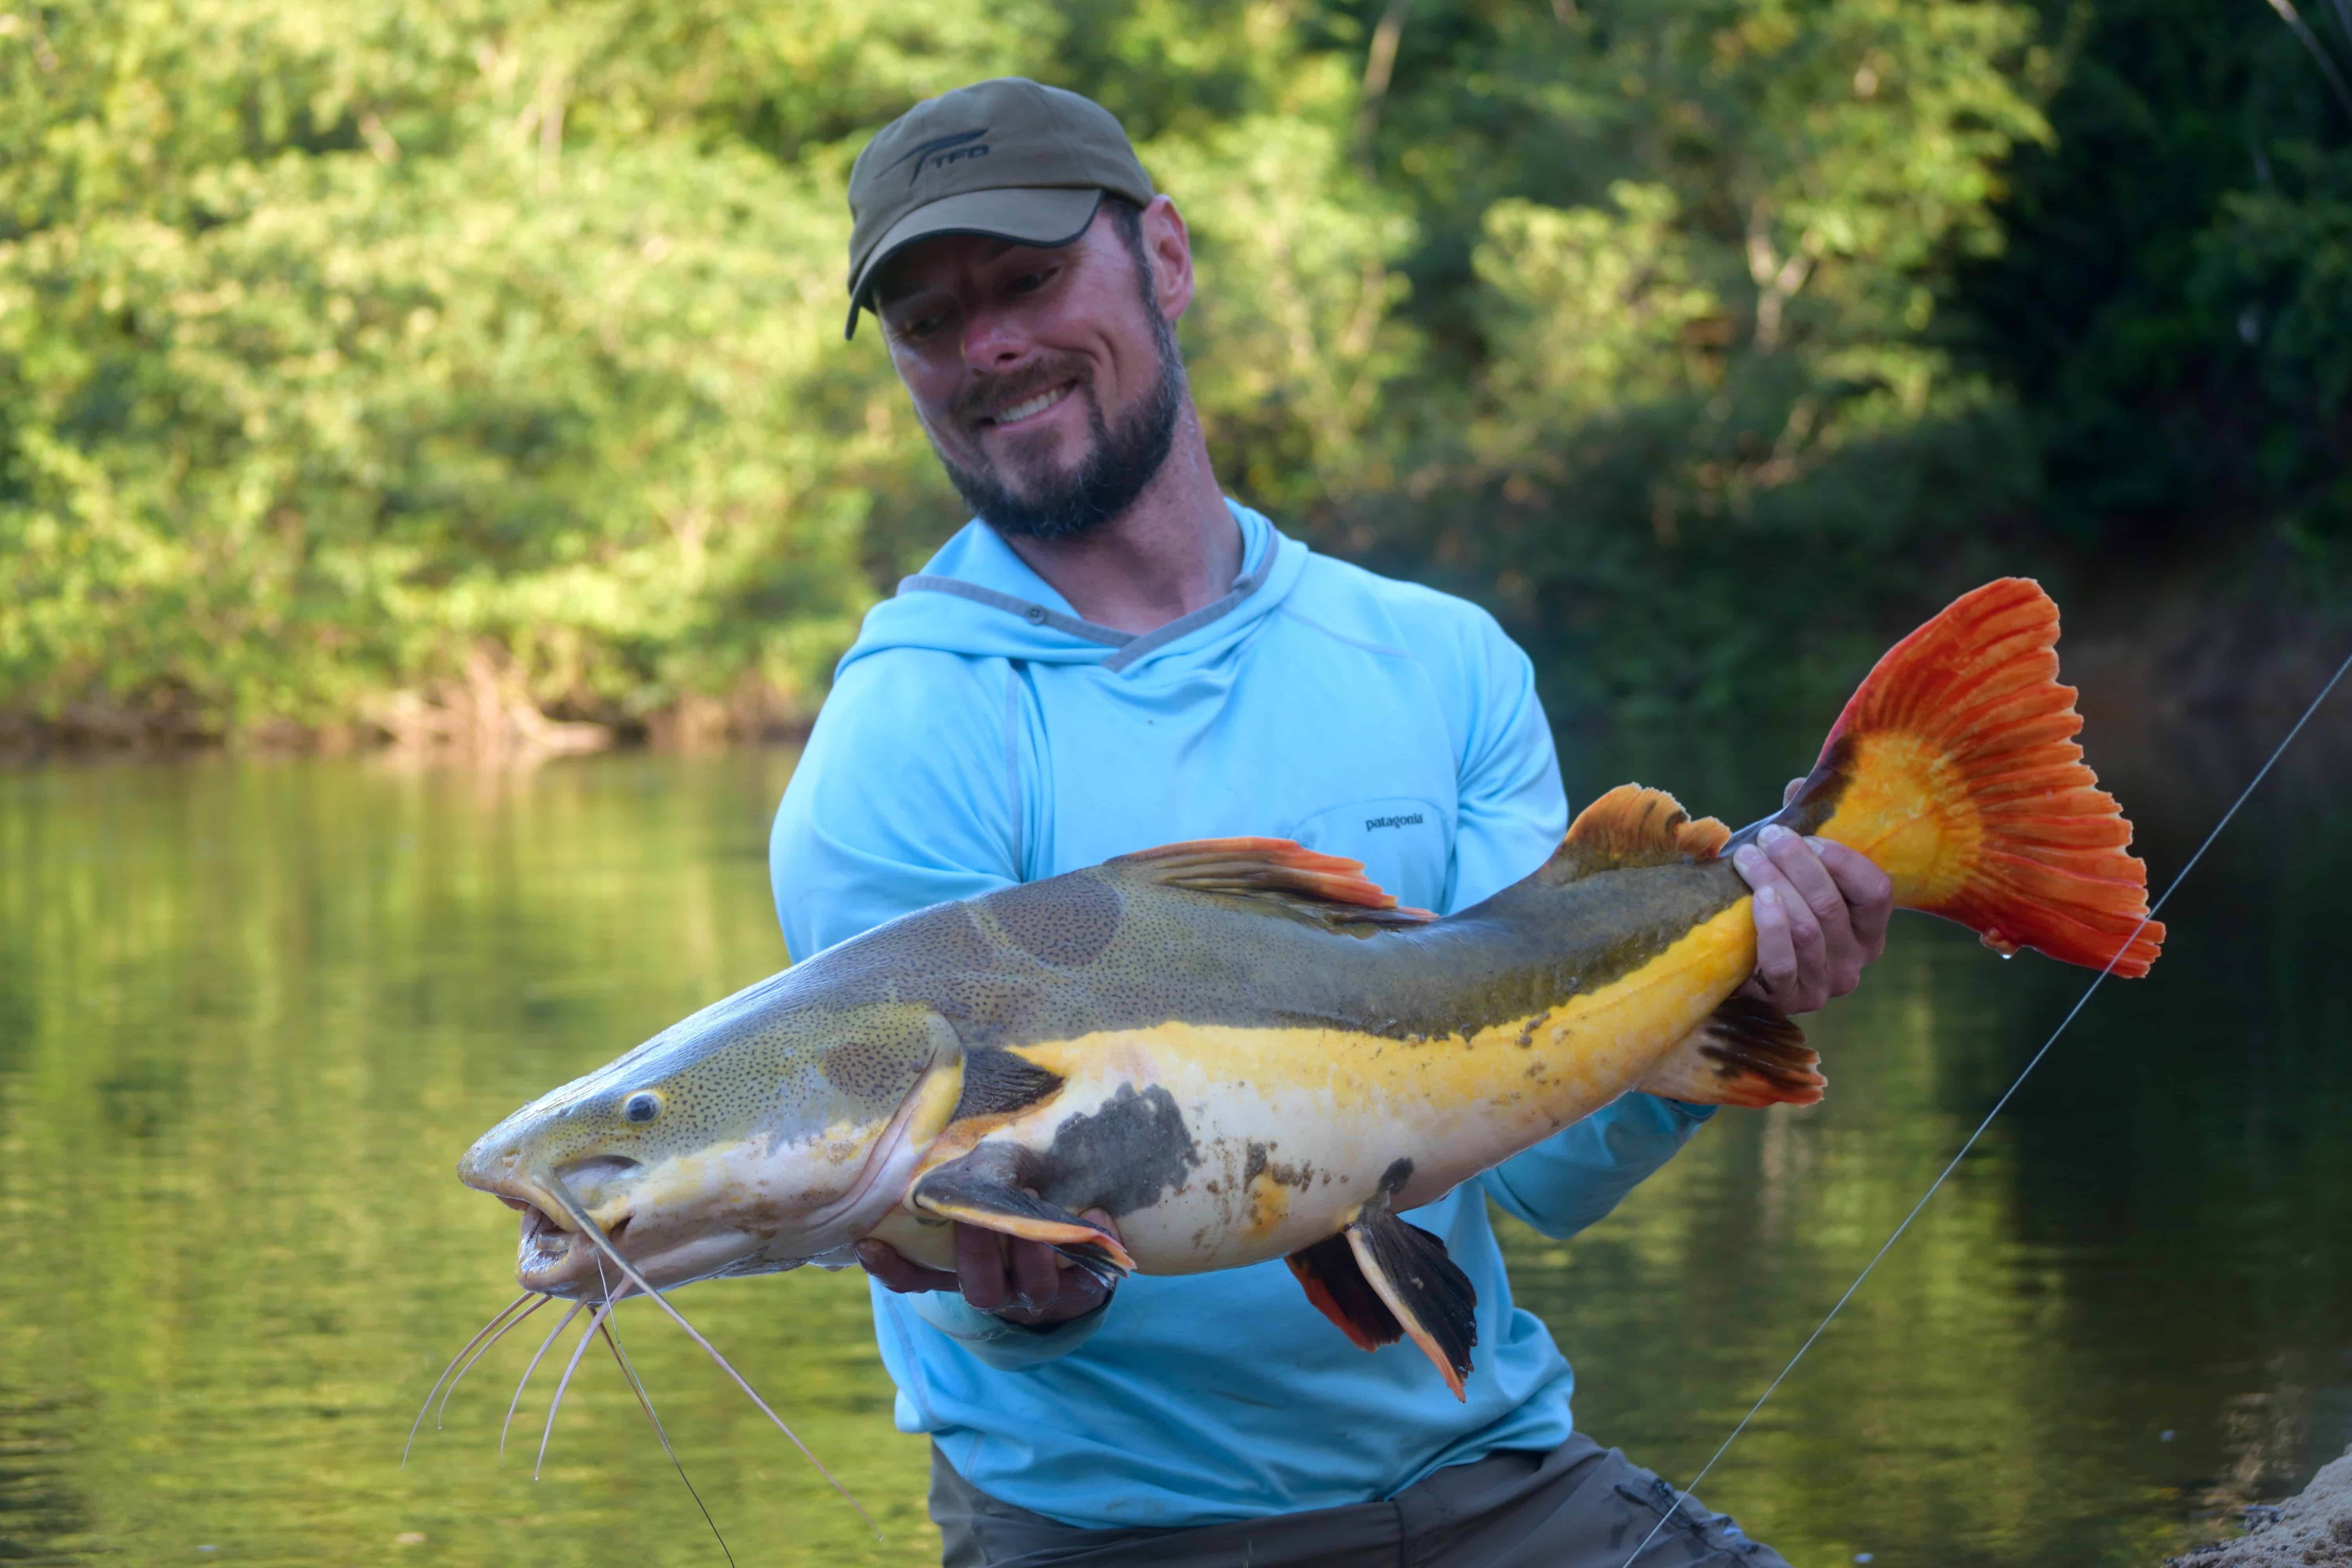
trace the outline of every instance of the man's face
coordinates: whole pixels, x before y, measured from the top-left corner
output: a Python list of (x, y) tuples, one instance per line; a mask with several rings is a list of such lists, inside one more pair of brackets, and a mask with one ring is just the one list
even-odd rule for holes
[[(876, 291), (878, 309), (896, 366), (940, 459), (969, 506), (1003, 534), (1064, 538), (1121, 514), (1151, 481), (1168, 455), (1184, 399), (1183, 376), (1165, 305), (1182, 306), (1152, 282), (1105, 211), (1078, 240), (1059, 248), (1027, 247), (975, 236), (942, 236), (919, 244), (891, 262)], [(1165, 228), (1146, 216), (1146, 244)]]

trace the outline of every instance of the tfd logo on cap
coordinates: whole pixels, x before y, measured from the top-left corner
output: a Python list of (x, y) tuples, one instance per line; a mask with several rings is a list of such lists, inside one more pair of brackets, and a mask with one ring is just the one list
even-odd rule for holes
[(909, 177), (909, 188), (927, 168), (940, 169), (958, 161), (989, 155), (990, 148), (985, 142), (971, 145), (987, 133), (988, 127), (978, 130), (935, 138), (919, 144), (889, 165), (894, 168), (911, 160), (915, 163)]

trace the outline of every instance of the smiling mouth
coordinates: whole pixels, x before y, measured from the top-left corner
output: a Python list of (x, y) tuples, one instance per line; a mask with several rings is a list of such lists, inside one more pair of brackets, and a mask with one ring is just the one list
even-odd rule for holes
[(982, 418), (982, 425), (1001, 428), (1014, 425), (1040, 415), (1064, 399), (1075, 389), (1076, 382), (1064, 383)]

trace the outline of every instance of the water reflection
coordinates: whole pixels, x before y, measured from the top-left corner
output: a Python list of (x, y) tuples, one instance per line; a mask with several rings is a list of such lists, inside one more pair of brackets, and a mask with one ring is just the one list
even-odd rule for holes
[[(711, 1563), (719, 1555), (611, 1368), (585, 1364), (553, 1438), (545, 1483), (528, 1479), (548, 1376), (523, 1401), (520, 1463), (496, 1464), (497, 1425), (533, 1335), (517, 1334), (467, 1383), (404, 1474), (399, 1442), (433, 1373), (510, 1292), (511, 1215), (454, 1183), (453, 1161), (475, 1134), (517, 1103), (782, 962), (764, 892), (763, 821), (790, 759), (758, 755), (711, 762), (626, 758), (525, 775), (404, 771), (363, 762), (247, 762), (43, 771), (0, 776), (0, 1235), (9, 1367), (0, 1452), (41, 1479), (0, 1491), (0, 1536), (29, 1561), (107, 1554), (154, 1561)], [(686, 1304), (858, 1489), (890, 1537), (881, 1546), (675, 1332), (625, 1309), (623, 1329), (698, 1487), (750, 1561), (923, 1562), (919, 1446), (893, 1434), (856, 1280), (811, 1273), (762, 1289), (689, 1291)]]
[[(505, 1110), (782, 962), (765, 886), (763, 829), (791, 757), (754, 752), (712, 758), (604, 757), (513, 773), (404, 769), (369, 758), (48, 768), (0, 776), (0, 1560), (26, 1561), (709, 1564), (721, 1560), (610, 1364), (583, 1360), (538, 1485), (528, 1479), (550, 1368), (524, 1398), (508, 1465), (497, 1464), (498, 1423), (537, 1332), (519, 1331), (478, 1368), (404, 1473), (399, 1443), (434, 1372), (510, 1293), (511, 1215), (453, 1180), (457, 1153)], [(2211, 1497), (2279, 1491), (2352, 1434), (2352, 1067), (2330, 897), (2352, 866), (2352, 821), (2309, 767), (2252, 813), (2173, 910), (2177, 935), (2157, 981), (2105, 993), (1706, 1487), (1801, 1563), (2151, 1563)], [(1892, 1226), (2073, 998), (2073, 973), (1990, 959), (1964, 934), (1912, 922), (1863, 994), (1814, 1027), (1834, 1089), (1817, 1111), (1726, 1117), (1611, 1220), (1566, 1247), (1514, 1234), (1514, 1277), (1579, 1364), (1580, 1420), (1672, 1474), (1695, 1469)], [(694, 1479), (744, 1563), (935, 1562), (921, 1509), (922, 1445), (895, 1434), (856, 1279), (810, 1272), (689, 1289), (679, 1300), (877, 1514), (880, 1543), (696, 1352), (639, 1305), (621, 1325)], [(1569, 756), (1580, 790), (1638, 772), (1731, 816), (1776, 794), (1757, 748)], [(2121, 787), (2169, 866), (2218, 806), (2191, 769), (2155, 757)]]

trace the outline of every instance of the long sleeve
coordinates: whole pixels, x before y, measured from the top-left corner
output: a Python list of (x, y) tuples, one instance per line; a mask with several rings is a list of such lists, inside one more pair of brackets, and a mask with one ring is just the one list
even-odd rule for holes
[(1019, 881), (1016, 782), (1009, 773), (1006, 741), (1012, 676), (1006, 662), (918, 649), (895, 649), (854, 662), (844, 670), (822, 711), (782, 797), (772, 831), (770, 863), (772, 893), (788, 949), (796, 962), (904, 914), (945, 900), (975, 898)]
[(1483, 900), (1534, 871), (1556, 847), (1567, 829), (1567, 806), (1557, 757), (1528, 658), (1486, 613), (1467, 607), (1452, 713), (1459, 715), (1457, 808), (1453, 859), (1442, 913), (1452, 913)]
[(1712, 1114), (1714, 1107), (1690, 1106), (1637, 1091), (1624, 1095), (1600, 1110), (1484, 1173), (1478, 1179), (1504, 1210), (1555, 1239), (1564, 1239), (1605, 1216), (1626, 1194), (1671, 1158)]
[[(1471, 680), (1450, 911), (1473, 904), (1530, 872), (1551, 852), (1567, 828), (1567, 810), (1557, 762), (1527, 657), (1487, 621), (1491, 637), (1468, 650), (1464, 664)], [(1637, 1091), (1627, 1095), (1476, 1178), (1506, 1211), (1552, 1237), (1563, 1238), (1602, 1218), (1636, 1185), (1665, 1163), (1713, 1113), (1714, 1107), (1689, 1106)]]

